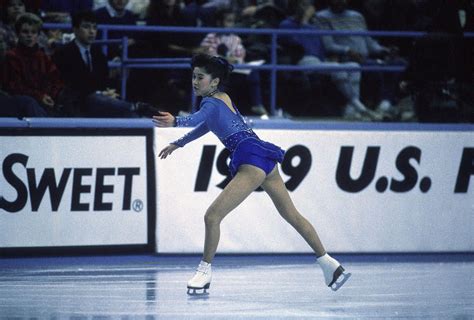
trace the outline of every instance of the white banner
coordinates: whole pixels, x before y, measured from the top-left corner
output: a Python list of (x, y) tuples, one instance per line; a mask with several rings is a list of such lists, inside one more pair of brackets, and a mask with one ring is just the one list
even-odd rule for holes
[(124, 245), (147, 244), (147, 181), (146, 136), (78, 136), (74, 136), (0, 136), (0, 158), (2, 169), (0, 176), (0, 248), (21, 247), (78, 246), (97, 245)]
[[(275, 143), (288, 151), (280, 171), (296, 207), (315, 227), (329, 252), (420, 252), (473, 251), (474, 207), (474, 132), (376, 131), (275, 130), (255, 130), (262, 139)], [(207, 208), (221, 191), (227, 177), (224, 147), (211, 133), (179, 149), (165, 160), (157, 160), (157, 201), (158, 207), (157, 230), (157, 251), (161, 253), (197, 253), (202, 251), (204, 238), (203, 217)], [(264, 192), (255, 192), (222, 222), (219, 252), (234, 253), (310, 252), (310, 248), (295, 231), (281, 218)], [(168, 143), (185, 134), (189, 128), (156, 129), (156, 154)]]

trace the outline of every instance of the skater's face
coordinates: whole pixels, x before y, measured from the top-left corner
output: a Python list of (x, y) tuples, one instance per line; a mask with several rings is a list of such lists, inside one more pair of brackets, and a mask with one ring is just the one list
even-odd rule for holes
[(27, 47), (32, 47), (36, 45), (38, 40), (38, 34), (39, 32), (38, 27), (30, 24), (29, 24), (24, 23), (20, 28), (18, 34), (18, 42), (22, 45), (26, 46)]
[(84, 21), (76, 28), (74, 28), (74, 32), (77, 40), (82, 44), (87, 46), (93, 43), (96, 38), (97, 32), (97, 26), (95, 22)]
[(213, 78), (211, 74), (209, 74), (204, 68), (198, 67), (193, 68), (192, 82), (192, 86), (196, 96), (207, 96), (211, 93), (216, 91), (219, 83), (219, 78)]

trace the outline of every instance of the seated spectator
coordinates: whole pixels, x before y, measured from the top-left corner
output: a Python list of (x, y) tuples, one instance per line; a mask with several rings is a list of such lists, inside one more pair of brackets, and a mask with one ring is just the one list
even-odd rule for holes
[[(243, 114), (247, 114), (251, 112), (258, 115), (266, 115), (267, 112), (263, 105), (261, 90), (260, 73), (258, 70), (242, 70), (236, 69), (231, 73), (229, 81), (229, 90), (233, 92), (232, 96), (236, 97), (237, 103), (241, 108)], [(232, 64), (243, 64), (245, 60), (246, 51), (239, 36), (231, 33), (210, 33), (202, 40), (200, 48), (203, 52), (214, 56), (219, 55), (227, 59)], [(215, 17), (216, 23), (216, 27), (223, 28), (231, 28), (235, 27), (236, 15), (231, 9), (223, 8), (217, 11)], [(247, 103), (238, 100), (244, 96), (248, 96)]]
[[(372, 111), (366, 108), (359, 98), (360, 86), (360, 72), (350, 72), (343, 71), (339, 72), (329, 72), (331, 79), (345, 98), (347, 102), (343, 114), (346, 119), (355, 120), (363, 120), (368, 117), (375, 120), (379, 119)], [(335, 66), (358, 67), (359, 65), (354, 62), (339, 63), (334, 61), (326, 61), (323, 47), (319, 36), (305, 35), (301, 34), (289, 35), (281, 35), (281, 43), (283, 47), (292, 48), (301, 47), (302, 53), (296, 64), (309, 66), (313, 65), (324, 66)], [(315, 26), (308, 24), (309, 20), (313, 17), (315, 10), (311, 0), (295, 0), (289, 2), (292, 15), (284, 20), (280, 24), (280, 28), (285, 29), (318, 30)], [(313, 79), (321, 74), (321, 72), (310, 71), (306, 73)]]
[(6, 52), (5, 61), (4, 82), (5, 90), (11, 95), (22, 95), (32, 97), (52, 115), (57, 114), (60, 106), (57, 103), (57, 98), (63, 86), (58, 69), (48, 56), (40, 49), (37, 43), (39, 34), (42, 24), (41, 18), (31, 13), (24, 13), (17, 18), (15, 25), (18, 38), (18, 46)]
[[(108, 0), (107, 4), (103, 7), (96, 10), (95, 13), (97, 17), (97, 23), (100, 24), (123, 25), (136, 25), (138, 18), (134, 13), (126, 8), (126, 7), (130, 0)], [(121, 39), (126, 36), (128, 37), (128, 45), (130, 49), (135, 43), (135, 36), (133, 32), (125, 31), (110, 31), (108, 34), (108, 39)], [(116, 60), (121, 58), (121, 45), (113, 45), (108, 45), (108, 59), (110, 60), (114, 59)]]
[(7, 93), (0, 88), (0, 117), (13, 117), (17, 118), (32, 117), (49, 117), (48, 112), (42, 107), (38, 103), (35, 99), (29, 96), (20, 95), (12, 96)]
[[(95, 11), (97, 18), (98, 23), (103, 24), (108, 24), (131, 25), (135, 25), (137, 20), (137, 16), (131, 11), (126, 8), (130, 0), (108, 0), (105, 6), (100, 8)], [(122, 38), (123, 33), (119, 31), (112, 31), (109, 36), (111, 38)]]
[(430, 23), (427, 28), (428, 33), (423, 37), (416, 39), (402, 86), (413, 94), (418, 122), (457, 122), (472, 121), (474, 117), (472, 70), (472, 55), (467, 55), (466, 51), (468, 43), (462, 34), (466, 25), (459, 17), (458, 7), (453, 3), (446, 1), (437, 2), (439, 10), (434, 12), (429, 18)]
[(206, 5), (209, 1), (197, 0), (185, 1), (185, 5), (182, 9), (182, 13), (185, 25), (198, 27), (205, 26), (211, 26), (215, 25), (215, 13), (218, 7)]
[(81, 11), (92, 10), (93, 6), (93, 0), (42, 0), (40, 9), (42, 18), (45, 22), (58, 23), (66, 23), (70, 22), (71, 14)]
[[(24, 0), (7, 0), (2, 3), (0, 8), (1, 16), (0, 29), (3, 29), (5, 33), (5, 38), (7, 49), (12, 49), (17, 45), (18, 39), (17, 34), (15, 28), (15, 22), (20, 15), (24, 14), (27, 10), (26, 4)], [(39, 47), (43, 49), (48, 55), (52, 53), (51, 45), (55, 40), (50, 40), (46, 34), (41, 30), (38, 39), (38, 43)]]
[(285, 12), (287, 11), (287, 0), (263, 0), (259, 1), (251, 0), (241, 0), (239, 1), (230, 1), (230, 5), (234, 12), (240, 12), (238, 24), (243, 27), (264, 28), (277, 28), (279, 24), (286, 16)]
[[(130, 0), (126, 6), (126, 10), (127, 9), (131, 11), (141, 19), (143, 20), (146, 9), (148, 6), (150, 2), (150, 0)], [(100, 8), (105, 6), (107, 4), (108, 0), (94, 0), (93, 3), (93, 10), (96, 10)]]
[[(381, 66), (385, 65), (398, 66), (406, 66), (406, 61), (398, 56), (396, 48), (388, 48), (381, 45), (371, 37), (365, 36), (328, 36), (322, 36), (325, 51), (330, 55), (336, 55), (340, 61), (351, 61), (356, 62), (364, 66)], [(315, 23), (323, 29), (332, 30), (346, 30), (363, 31), (367, 30), (365, 19), (359, 12), (347, 9), (347, 0), (329, 0), (329, 8), (316, 13)], [(398, 84), (400, 80), (400, 74), (389, 72), (370, 72), (368, 76), (374, 77), (372, 84), (378, 86), (378, 90), (373, 94), (378, 112), (385, 114), (386, 117), (393, 118), (399, 115), (399, 110), (394, 106), (398, 101), (397, 92)]]
[[(412, 0), (368, 0), (363, 1), (359, 9), (353, 9), (358, 11), (364, 16), (369, 30), (388, 31), (414, 31), (414, 28), (419, 18), (415, 2)], [(379, 43), (385, 46), (391, 47), (395, 46), (400, 49), (400, 56), (407, 57), (411, 53), (413, 38), (407, 37), (388, 37), (386, 38), (380, 38)]]
[[(130, 71), (129, 86), (128, 91), (132, 97), (143, 97), (144, 100), (158, 106), (166, 109), (175, 114), (181, 111), (188, 111), (191, 104), (191, 93), (190, 70), (186, 69), (136, 69)], [(170, 58), (189, 58), (199, 45), (202, 36), (198, 34), (191, 34), (171, 32), (149, 32), (143, 34), (142, 42), (143, 56), (149, 57)], [(152, 0), (146, 11), (145, 20), (147, 26), (189, 26), (184, 16), (183, 11), (184, 3), (180, 0)], [(152, 78), (155, 81), (147, 81)]]
[[(156, 33), (155, 32), (147, 34), (147, 41), (153, 45), (155, 55), (163, 57), (190, 57), (195, 48), (199, 46), (200, 37), (193, 34), (166, 32), (162, 32)], [(196, 26), (194, 21), (190, 20), (189, 17), (185, 16), (183, 3), (179, 0), (152, 0), (149, 5), (146, 12), (145, 19), (146, 25), (153, 26)]]
[[(287, 16), (286, 11), (287, 7), (286, 0), (261, 0), (257, 1), (253, 0), (240, 0), (238, 1), (231, 1), (230, 7), (234, 12), (239, 13), (237, 16), (235, 27), (246, 28), (263, 28), (274, 29), (278, 28), (280, 22)], [(267, 34), (241, 34), (240, 36), (246, 48), (246, 58), (248, 61), (263, 60), (269, 61), (271, 57), (271, 35)], [(269, 82), (270, 80), (266, 78), (266, 72), (261, 72), (262, 82)]]
[(149, 112), (155, 112), (151, 106), (141, 103), (132, 103), (118, 99), (118, 94), (107, 86), (108, 80), (108, 66), (107, 59), (100, 48), (92, 45), (96, 38), (97, 32), (97, 21), (93, 11), (77, 12), (72, 18), (72, 22), (75, 39), (56, 51), (52, 57), (59, 69), (66, 87), (61, 96), (61, 101), (70, 116), (103, 117), (136, 117), (140, 114), (145, 115)]
[(4, 36), (4, 32), (0, 31), (0, 117), (15, 117), (19, 118), (26, 117), (44, 117), (48, 115), (45, 109), (39, 105), (39, 104), (34, 98), (27, 96), (13, 96), (2, 90), (3, 86), (4, 78), (4, 63), (6, 52), (6, 42)]

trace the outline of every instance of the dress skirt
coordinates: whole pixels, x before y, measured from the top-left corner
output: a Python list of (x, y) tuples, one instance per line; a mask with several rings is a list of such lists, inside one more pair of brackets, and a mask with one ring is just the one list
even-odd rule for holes
[(238, 144), (231, 156), (229, 167), (232, 178), (236, 174), (240, 166), (244, 164), (247, 164), (255, 166), (263, 170), (268, 175), (274, 168), (277, 162), (281, 163), (283, 160), (285, 151), (279, 147), (271, 143), (253, 137), (245, 139), (238, 143)]

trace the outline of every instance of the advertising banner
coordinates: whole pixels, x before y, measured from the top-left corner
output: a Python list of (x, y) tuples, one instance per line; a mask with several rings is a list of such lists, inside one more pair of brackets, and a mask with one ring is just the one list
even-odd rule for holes
[[(469, 131), (427, 131), (301, 130), (256, 129), (256, 133), (263, 139), (275, 143), (287, 151), (280, 169), (281, 175), (297, 208), (315, 227), (329, 252), (432, 252), (473, 251), (474, 209), (474, 133)], [(218, 139), (211, 134), (207, 135), (177, 150), (166, 159), (157, 161), (157, 201), (158, 205), (157, 250), (164, 253), (202, 253), (204, 238), (204, 215), (208, 207), (223, 189), (230, 179), (227, 168), (228, 153)], [(294, 253), (311, 252), (309, 247), (294, 229), (281, 218), (267, 195), (262, 191), (256, 190), (236, 209), (225, 218), (221, 226), (221, 240), (218, 251), (228, 253)], [(170, 142), (177, 139), (191, 129), (182, 128), (155, 129), (156, 154)]]
[(51, 130), (52, 135), (18, 135), (0, 136), (0, 162), (2, 169), (0, 176), (0, 248), (31, 247), (130, 245), (148, 244), (147, 221), (148, 217), (147, 154), (147, 138), (144, 134), (130, 135), (118, 135), (83, 129), (80, 134), (68, 135), (67, 131), (59, 132)]

